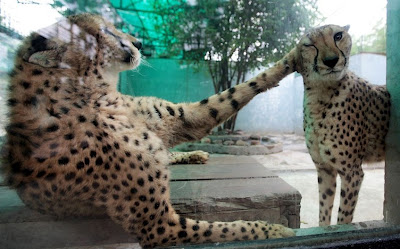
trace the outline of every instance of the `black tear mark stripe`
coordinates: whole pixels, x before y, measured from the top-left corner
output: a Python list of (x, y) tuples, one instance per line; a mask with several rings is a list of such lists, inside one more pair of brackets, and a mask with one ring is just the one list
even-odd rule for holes
[(344, 65), (345, 67), (347, 63), (347, 59), (344, 53), (341, 49), (339, 49), (336, 42), (335, 43), (336, 48), (340, 51), (345, 61), (344, 60)]
[(318, 48), (314, 45), (309, 45), (315, 48), (317, 53), (314, 59), (314, 61), (313, 70), (318, 73), (319, 71), (317, 65), (318, 58), (319, 52)]

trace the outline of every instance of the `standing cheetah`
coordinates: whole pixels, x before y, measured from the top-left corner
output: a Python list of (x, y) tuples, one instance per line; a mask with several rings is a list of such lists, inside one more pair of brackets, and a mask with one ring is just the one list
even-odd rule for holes
[(339, 224), (352, 222), (353, 217), (364, 173), (361, 166), (362, 162), (370, 162), (383, 160), (385, 152), (385, 137), (388, 130), (390, 110), (390, 96), (385, 86), (373, 86), (348, 70), (349, 58), (352, 42), (348, 32), (349, 26), (343, 27), (332, 25), (327, 25), (312, 30), (303, 37), (297, 46), (296, 70), (304, 77), (304, 127), (307, 148), (317, 168), (318, 176), (320, 208), (319, 217), (319, 222), (321, 226), (330, 224), (331, 215), (336, 187), (336, 177), (338, 173), (341, 179), (341, 197), (338, 218)]
[(89, 14), (80, 14), (69, 18), (30, 35), (19, 49), (11, 76), (10, 96), (8, 103), (10, 110), (10, 124), (7, 130), (7, 163), (9, 184), (16, 189), (20, 197), (27, 206), (38, 211), (59, 216), (70, 215), (88, 215), (106, 213), (127, 231), (136, 235), (142, 247), (164, 246), (185, 243), (219, 242), (237, 240), (276, 238), (294, 236), (293, 231), (280, 225), (257, 221), (211, 222), (194, 220), (182, 217), (176, 213), (170, 202), (168, 160), (168, 148), (183, 142), (197, 140), (208, 134), (210, 130), (237, 112), (256, 95), (273, 87), (285, 76), (293, 71), (292, 52), (268, 70), (247, 82), (196, 103), (173, 103), (152, 97), (130, 97), (117, 92), (118, 72), (136, 68), (140, 63), (140, 43), (135, 38), (120, 32), (100, 17)]

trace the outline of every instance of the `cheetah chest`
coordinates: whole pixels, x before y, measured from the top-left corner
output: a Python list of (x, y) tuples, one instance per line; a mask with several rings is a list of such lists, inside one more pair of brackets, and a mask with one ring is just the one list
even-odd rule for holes
[(326, 163), (327, 157), (325, 157), (325, 153), (329, 153), (332, 146), (332, 142), (337, 139), (335, 130), (338, 125), (337, 119), (340, 118), (341, 113), (337, 111), (337, 107), (343, 100), (347, 94), (342, 91), (338, 91), (331, 89), (326, 89), (322, 91), (319, 88), (317, 91), (305, 90), (304, 99), (304, 118), (303, 122), (307, 148), (312, 158), (315, 163)]

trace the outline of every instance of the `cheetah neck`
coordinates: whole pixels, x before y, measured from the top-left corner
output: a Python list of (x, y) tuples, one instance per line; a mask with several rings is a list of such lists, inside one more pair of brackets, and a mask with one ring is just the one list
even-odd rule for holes
[[(305, 107), (309, 106), (313, 106), (313, 108), (318, 108), (320, 111), (314, 110), (316, 113), (321, 111), (334, 100), (338, 101), (339, 96), (343, 89), (341, 89), (348, 76), (352, 72), (347, 72), (344, 77), (339, 80), (333, 81), (314, 80), (310, 80), (304, 77), (304, 105)], [(340, 96), (346, 96), (344, 93)]]
[(322, 96), (324, 95), (331, 94), (332, 91), (334, 91), (338, 90), (346, 79), (352, 74), (350, 71), (346, 71), (341, 78), (334, 80), (326, 80), (323, 78), (312, 78), (306, 77), (303, 75), (304, 86), (305, 92), (307, 92), (317, 94)]
[(110, 85), (110, 90), (115, 90), (117, 89), (117, 85), (119, 80), (119, 74), (117, 73), (109, 73), (105, 72), (103, 75), (103, 77), (104, 81)]

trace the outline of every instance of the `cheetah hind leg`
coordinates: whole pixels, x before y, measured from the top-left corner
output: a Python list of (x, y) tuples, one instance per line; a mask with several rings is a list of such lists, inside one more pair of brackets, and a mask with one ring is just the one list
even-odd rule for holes
[(356, 165), (352, 170), (341, 176), (341, 197), (339, 210), (338, 217), (338, 224), (347, 224), (352, 222), (356, 205), (357, 204), (358, 196), (363, 179), (364, 175), (361, 165)]
[(171, 152), (170, 160), (170, 164), (204, 164), (208, 161), (209, 157), (209, 153), (199, 150), (195, 150), (197, 151), (185, 152)]
[[(256, 240), (282, 238), (295, 236), (295, 232), (291, 229), (278, 224), (269, 224), (263, 221), (244, 221), (240, 220), (231, 222), (218, 222), (198, 221), (187, 218), (184, 218), (175, 213), (170, 216), (166, 219), (160, 219), (156, 226), (148, 232), (139, 236), (145, 235), (140, 238), (141, 244), (144, 248), (152, 248), (158, 246), (164, 246), (179, 245), (183, 243), (190, 243), (194, 244), (205, 243), (211, 243), (237, 241), (250, 240)], [(151, 234), (156, 234), (156, 236), (151, 236)]]
[[(295, 236), (295, 232), (291, 229), (278, 224), (270, 224), (263, 221), (247, 221), (219, 222), (197, 221), (189, 218), (185, 218), (176, 213), (169, 199), (168, 179), (161, 178), (159, 184), (150, 184), (153, 194), (150, 199), (144, 195), (140, 195), (138, 199), (134, 199), (130, 196), (137, 196), (139, 192), (132, 194), (132, 188), (124, 188), (117, 192), (108, 193), (105, 197), (106, 204), (99, 200), (96, 205), (105, 205), (109, 216), (117, 223), (122, 225), (125, 230), (136, 235), (140, 245), (144, 248), (153, 248), (159, 246), (164, 246), (179, 245), (185, 243), (212, 243), (245, 240), (259, 240), (271, 238), (279, 238)], [(161, 190), (165, 194), (159, 194)]]
[(326, 165), (316, 165), (317, 169), (318, 177), (319, 199), (319, 226), (326, 226), (331, 224), (331, 217), (334, 200), (335, 196), (337, 171), (333, 167)]

